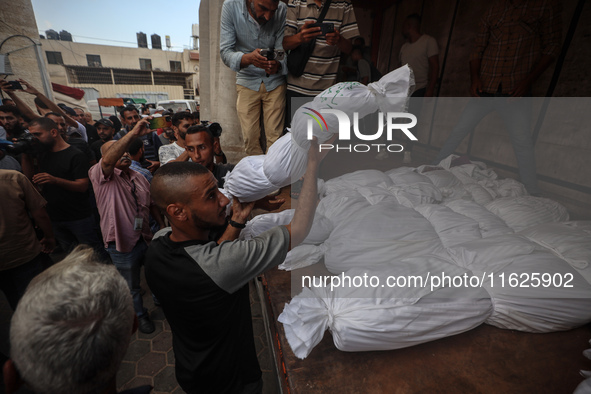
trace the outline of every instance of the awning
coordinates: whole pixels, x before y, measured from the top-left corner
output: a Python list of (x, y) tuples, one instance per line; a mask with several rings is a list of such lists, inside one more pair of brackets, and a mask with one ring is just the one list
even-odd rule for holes
[(125, 105), (123, 99), (124, 98), (98, 98), (97, 101), (99, 106), (105, 107), (118, 106), (123, 106)]
[(81, 89), (70, 87), (64, 85), (53, 83), (52, 84), (52, 90), (59, 93), (66, 95), (73, 98), (77, 100), (81, 100), (84, 96), (85, 92)]

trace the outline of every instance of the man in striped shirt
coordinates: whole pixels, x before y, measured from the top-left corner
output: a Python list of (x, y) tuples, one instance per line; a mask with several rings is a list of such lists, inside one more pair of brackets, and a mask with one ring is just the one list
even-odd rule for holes
[[(336, 83), (341, 52), (350, 53), (352, 49), (351, 39), (359, 35), (353, 7), (350, 0), (332, 0), (322, 23), (334, 23), (334, 33), (327, 33), (324, 37), (320, 32), (320, 28), (308, 26), (316, 22), (327, 0), (289, 0), (283, 44), (284, 50), (293, 50), (302, 44), (310, 41), (315, 38), (316, 42), (303, 74), (299, 77), (295, 77), (289, 72), (287, 82), (287, 100), (289, 108), (291, 98), (298, 97), (315, 96)], [(285, 116), (291, 116), (288, 112)]]

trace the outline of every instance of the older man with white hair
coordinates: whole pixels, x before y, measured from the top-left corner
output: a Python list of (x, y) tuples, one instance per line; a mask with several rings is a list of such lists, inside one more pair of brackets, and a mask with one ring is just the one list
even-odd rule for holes
[[(51, 267), (33, 279), (21, 300), (12, 318), (10, 334), (11, 358), (4, 366), (4, 379), (7, 393), (15, 393), (22, 384), (35, 393), (96, 393), (107, 394), (116, 393), (116, 375), (129, 344), (131, 336), (137, 327), (130, 294), (125, 281), (113, 266), (99, 262), (90, 248), (79, 246), (61, 262)], [(151, 386), (146, 386), (125, 392), (130, 393), (150, 393)]]

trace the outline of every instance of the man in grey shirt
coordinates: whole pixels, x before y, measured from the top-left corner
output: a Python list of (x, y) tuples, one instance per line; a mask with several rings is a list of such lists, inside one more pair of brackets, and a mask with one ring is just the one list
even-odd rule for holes
[(262, 386), (261, 373), (255, 350), (247, 282), (267, 270), (283, 262), (288, 251), (302, 242), (309, 232), (313, 219), (317, 201), (316, 179), (319, 160), (318, 146), (314, 141), (309, 151), (307, 170), (299, 202), (290, 225), (276, 227), (251, 240), (236, 240), (255, 202), (243, 204), (234, 198), (229, 226), (218, 241), (208, 241), (210, 232), (226, 223), (226, 207), (230, 201), (218, 190), (216, 177), (204, 167), (196, 163), (174, 162), (168, 164), (155, 173), (151, 187), (151, 196), (170, 221), (171, 228), (154, 238), (146, 255), (145, 266), (147, 282), (161, 304), (172, 331), (177, 381), (186, 393), (242, 393), (261, 392)]

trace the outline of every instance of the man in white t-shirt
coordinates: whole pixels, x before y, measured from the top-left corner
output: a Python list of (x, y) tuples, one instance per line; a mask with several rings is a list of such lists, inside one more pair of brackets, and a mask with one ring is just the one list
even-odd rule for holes
[[(411, 14), (405, 20), (402, 29), (402, 33), (406, 41), (401, 47), (399, 55), (399, 60), (401, 65), (408, 64), (413, 71), (415, 82), (415, 90), (410, 101), (409, 108), (409, 112), (419, 117), (421, 111), (422, 97), (433, 97), (438, 76), (439, 70), (439, 54), (437, 42), (433, 37), (420, 33), (421, 17), (417, 14)], [(408, 143), (405, 149), (403, 163), (410, 163), (411, 159), (412, 143)]]
[(438, 46), (436, 40), (432, 37), (420, 32), (421, 17), (417, 14), (411, 14), (405, 20), (402, 29), (402, 33), (407, 42), (400, 48), (399, 58), (401, 65), (408, 64), (413, 71), (415, 80), (415, 92), (412, 96), (419, 97), (433, 97), (439, 70)]
[(176, 113), (172, 117), (172, 128), (177, 141), (170, 144), (164, 145), (159, 148), (159, 157), (161, 165), (167, 164), (168, 162), (175, 161), (190, 161), (189, 155), (184, 148), (186, 147), (185, 138), (187, 129), (195, 124), (195, 120), (192, 114), (184, 111)]

